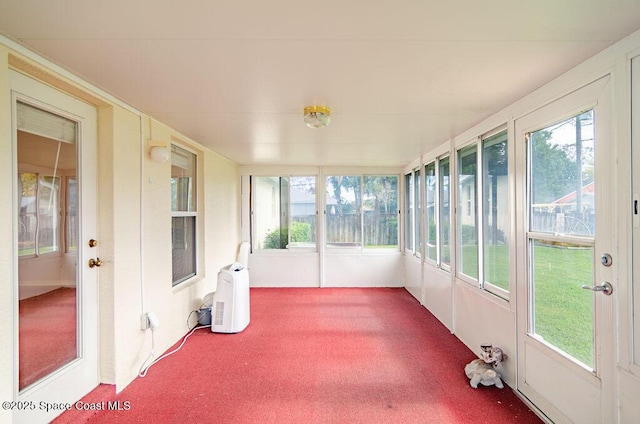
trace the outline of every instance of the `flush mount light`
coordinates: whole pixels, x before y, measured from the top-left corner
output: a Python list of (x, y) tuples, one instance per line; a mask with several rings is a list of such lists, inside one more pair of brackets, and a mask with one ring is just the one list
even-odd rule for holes
[(329, 108), (325, 106), (309, 106), (304, 108), (304, 121), (307, 126), (311, 128), (319, 128), (327, 126), (331, 121), (331, 113)]

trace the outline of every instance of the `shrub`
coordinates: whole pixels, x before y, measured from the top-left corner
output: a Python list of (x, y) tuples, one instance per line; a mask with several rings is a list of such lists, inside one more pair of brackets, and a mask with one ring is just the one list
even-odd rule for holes
[[(281, 249), (286, 248), (288, 242), (288, 232), (286, 228), (282, 230), (278, 227), (266, 235), (263, 247), (265, 249)], [(312, 240), (311, 235), (311, 226), (309, 223), (299, 222), (292, 222), (290, 230), (291, 234), (291, 242), (309, 242)]]

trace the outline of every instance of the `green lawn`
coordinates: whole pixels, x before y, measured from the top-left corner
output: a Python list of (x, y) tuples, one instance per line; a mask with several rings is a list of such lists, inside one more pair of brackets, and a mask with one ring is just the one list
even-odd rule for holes
[(568, 353), (585, 364), (593, 367), (593, 292), (581, 288), (582, 284), (592, 285), (593, 249), (556, 247), (537, 244), (534, 249), (534, 285), (535, 307), (534, 313), (535, 333), (541, 336), (549, 343)]
[[(490, 283), (507, 291), (509, 290), (509, 271), (508, 254), (509, 256), (508, 246), (504, 245), (488, 245), (485, 249), (485, 281)], [(478, 279), (477, 247), (472, 245), (463, 246), (462, 253), (462, 272), (466, 275)]]
[[(566, 352), (583, 363), (593, 367), (593, 314), (592, 309), (593, 293), (580, 287), (584, 284), (592, 285), (593, 250), (584, 248), (536, 244), (533, 257), (534, 269), (533, 275), (535, 304), (534, 311), (534, 333), (543, 338), (547, 342)], [(509, 277), (508, 246), (496, 245), (485, 248), (485, 280), (494, 285), (509, 291)], [(477, 246), (464, 246), (462, 252), (462, 269), (465, 275), (477, 277)]]
[[(30, 255), (34, 255), (35, 253), (35, 247), (31, 247), (29, 248), (19, 249), (18, 253), (20, 257), (21, 256)], [(42, 248), (41, 246), (39, 254), (44, 254), (52, 252), (57, 251), (56, 247), (47, 246), (47, 247)]]

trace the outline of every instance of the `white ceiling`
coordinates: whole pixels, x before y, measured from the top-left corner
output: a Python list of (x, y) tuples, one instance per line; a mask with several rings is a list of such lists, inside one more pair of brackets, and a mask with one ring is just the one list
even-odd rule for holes
[[(640, 28), (640, 0), (464, 0), (442, 1), (416, 0), (330, 0), (311, 2), (296, 0), (245, 1), (239, 0), (70, 0), (64, 1), (0, 0), (0, 32), (164, 123), (239, 164), (403, 166), (634, 31)], [(311, 130), (302, 123), (302, 108), (316, 104), (330, 106), (334, 121), (326, 128)]]

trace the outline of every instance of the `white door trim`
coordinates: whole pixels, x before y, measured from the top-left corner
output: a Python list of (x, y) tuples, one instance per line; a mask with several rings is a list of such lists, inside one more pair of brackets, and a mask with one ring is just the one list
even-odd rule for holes
[[(79, 311), (78, 327), (80, 344), (79, 357), (38, 382), (22, 391), (18, 391), (18, 346), (17, 342), (18, 326), (17, 314), (18, 310), (18, 261), (17, 248), (13, 258), (14, 264), (13, 282), (14, 292), (13, 328), (14, 352), (14, 399), (23, 403), (28, 408), (14, 411), (14, 422), (49, 422), (62, 411), (58, 409), (47, 410), (47, 405), (60, 404), (72, 404), (98, 385), (99, 381), (98, 368), (98, 306), (97, 285), (98, 273), (96, 269), (90, 269), (85, 265), (90, 257), (97, 255), (95, 247), (92, 251), (87, 242), (90, 238), (97, 239), (97, 109), (92, 106), (15, 71), (11, 70), (9, 74), (9, 81), (12, 92), (13, 156), (13, 165), (17, 164), (15, 103), (20, 100), (76, 121), (81, 135), (78, 150), (79, 157), (78, 176), (78, 192), (82, 218), (78, 239), (78, 279), (83, 283), (78, 285)], [(16, 191), (17, 184), (14, 183), (14, 203), (18, 197)], [(14, 206), (13, 225), (17, 223), (16, 210)], [(17, 167), (14, 173), (14, 182), (17, 177)], [(16, 227), (13, 234), (17, 234)]]
[[(613, 422), (616, 412), (615, 400), (610, 394), (615, 392), (616, 337), (615, 296), (595, 295), (594, 302), (596, 350), (594, 360), (597, 376), (561, 354), (545, 346), (528, 333), (530, 316), (529, 307), (528, 203), (527, 160), (527, 145), (524, 141), (525, 134), (592, 108), (596, 115), (596, 188), (596, 216), (600, 223), (608, 219), (615, 219), (611, 206), (614, 202), (615, 190), (604, 189), (607, 183), (612, 182), (615, 150), (613, 143), (611, 98), (612, 90), (611, 77), (607, 75), (528, 114), (518, 118), (514, 121), (516, 144), (516, 204), (521, 207), (516, 219), (517, 249), (517, 288), (516, 295), (517, 317), (517, 343), (518, 347), (516, 388), (554, 422)], [(602, 252), (617, 254), (613, 221), (611, 226), (596, 225), (597, 231), (594, 248), (596, 259)], [(609, 281), (614, 287), (614, 294), (617, 286), (615, 266), (607, 268), (594, 264), (594, 281)], [(540, 366), (555, 378), (553, 382), (545, 380), (544, 376), (533, 372), (527, 373), (527, 368)], [(557, 395), (564, 389), (566, 396)], [(545, 388), (537, 391), (535, 386)]]

